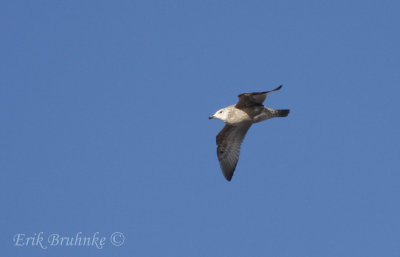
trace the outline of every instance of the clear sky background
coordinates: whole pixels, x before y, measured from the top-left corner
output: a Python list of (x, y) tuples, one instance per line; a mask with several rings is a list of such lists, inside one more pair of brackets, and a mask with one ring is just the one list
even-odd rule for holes
[[(399, 108), (400, 80), (400, 1), (204, 1), (1, 1), (0, 6), (0, 113), (0, 150), (1, 248), (2, 256), (252, 256), (325, 256), (400, 256), (400, 136)], [(280, 84), (284, 85), (281, 90), (269, 96), (265, 104), (274, 108), (291, 108), (288, 118), (276, 119), (253, 125), (244, 141), (237, 169), (231, 183), (223, 177), (216, 156), (215, 136), (223, 126), (222, 121), (206, 119), (217, 110), (236, 102), (238, 93), (273, 89)], [(44, 231), (44, 241), (51, 234), (73, 237), (79, 232), (91, 237), (95, 232), (108, 238), (103, 248), (55, 246), (44, 250), (37, 246), (16, 247), (13, 238), (17, 232), (32, 236)], [(113, 246), (108, 239), (113, 232), (123, 232), (126, 241), (119, 247)]]

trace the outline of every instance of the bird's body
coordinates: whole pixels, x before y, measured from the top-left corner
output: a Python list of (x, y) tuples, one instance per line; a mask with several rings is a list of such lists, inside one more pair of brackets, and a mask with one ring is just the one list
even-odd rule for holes
[(279, 89), (283, 86), (279, 86), (279, 87), (271, 91), (251, 93), (244, 93), (239, 95), (239, 100), (237, 104), (226, 107), (219, 110), (213, 115), (209, 117), (210, 119), (214, 118), (218, 118), (226, 123), (225, 127), (221, 130), (217, 136), (217, 153), (221, 168), (226, 179), (230, 181), (232, 177), (239, 158), (241, 144), (248, 130), (252, 124), (275, 117), (286, 117), (289, 113), (289, 109), (281, 110), (276, 110), (266, 107), (262, 104), (268, 94)]
[(231, 125), (239, 124), (245, 121), (248, 121), (252, 123), (256, 123), (276, 116), (278, 111), (264, 106), (259, 106), (247, 107), (242, 109), (236, 108), (236, 105), (232, 105), (224, 108), (229, 112), (228, 117), (224, 122)]

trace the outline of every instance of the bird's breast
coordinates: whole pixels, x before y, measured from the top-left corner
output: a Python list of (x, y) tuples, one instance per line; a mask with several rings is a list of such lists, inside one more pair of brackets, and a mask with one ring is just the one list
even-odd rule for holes
[(248, 121), (252, 121), (252, 119), (249, 114), (249, 113), (244, 110), (235, 108), (230, 114), (228, 118), (228, 119), (227, 123), (232, 124), (236, 124)]

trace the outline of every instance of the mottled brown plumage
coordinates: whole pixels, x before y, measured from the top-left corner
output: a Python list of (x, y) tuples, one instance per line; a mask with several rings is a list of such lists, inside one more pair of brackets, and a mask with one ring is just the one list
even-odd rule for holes
[(239, 157), (241, 145), (247, 132), (253, 123), (255, 123), (275, 117), (286, 117), (289, 113), (289, 109), (281, 110), (276, 110), (263, 106), (263, 102), (269, 93), (279, 90), (282, 86), (270, 91), (250, 93), (244, 93), (239, 95), (239, 100), (237, 104), (229, 106), (219, 110), (213, 115), (209, 117), (210, 119), (214, 118), (218, 118), (226, 123), (225, 127), (219, 132), (216, 139), (217, 147), (217, 154), (219, 162), (225, 178), (229, 181), (231, 180), (237, 164)]

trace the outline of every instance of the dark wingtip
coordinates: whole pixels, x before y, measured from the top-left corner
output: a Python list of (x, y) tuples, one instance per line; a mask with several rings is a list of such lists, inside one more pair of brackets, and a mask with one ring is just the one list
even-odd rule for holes
[(261, 92), (261, 94), (266, 94), (277, 91), (281, 89), (283, 85), (279, 85), (278, 87), (274, 89), (269, 91)]
[(234, 174), (234, 170), (232, 171), (226, 171), (222, 170), (223, 172), (224, 177), (225, 177), (228, 182), (231, 181)]
[[(226, 179), (229, 183), (231, 181), (232, 177), (233, 176), (225, 176)], [(233, 174), (232, 173), (232, 175), (233, 175)]]
[(284, 109), (282, 110), (278, 110), (278, 117), (284, 117), (289, 116), (287, 115), (291, 112), (290, 111), (289, 109)]

